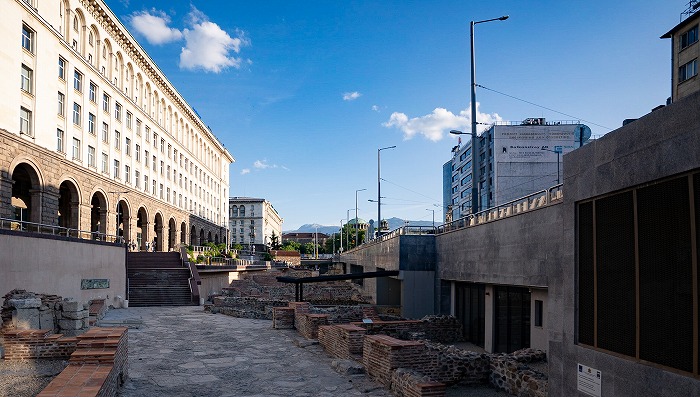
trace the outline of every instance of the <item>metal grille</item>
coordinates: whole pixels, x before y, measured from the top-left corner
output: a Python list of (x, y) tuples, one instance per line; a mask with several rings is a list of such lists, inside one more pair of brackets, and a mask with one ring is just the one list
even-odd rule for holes
[(689, 372), (693, 370), (693, 353), (692, 268), (688, 177), (686, 176), (638, 189), (637, 195), (639, 250), (640, 304), (640, 345), (639, 358)]
[(594, 345), (594, 292), (593, 249), (593, 202), (582, 203), (578, 207), (578, 319), (578, 339), (579, 343)]
[(634, 212), (632, 191), (622, 193), (597, 200), (595, 204), (596, 222), (596, 273), (598, 298), (597, 303), (597, 347), (635, 357), (636, 347), (636, 290), (634, 244)]

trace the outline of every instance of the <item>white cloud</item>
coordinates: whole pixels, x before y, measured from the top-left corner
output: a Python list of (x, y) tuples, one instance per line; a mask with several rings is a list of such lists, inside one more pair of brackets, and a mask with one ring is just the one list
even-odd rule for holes
[[(460, 111), (457, 115), (444, 108), (436, 108), (429, 114), (422, 116), (410, 118), (404, 113), (398, 112), (392, 113), (388, 121), (381, 124), (387, 128), (396, 128), (402, 131), (406, 140), (412, 138), (418, 134), (422, 135), (427, 139), (433, 141), (438, 141), (442, 139), (444, 134), (454, 129), (461, 129), (465, 131), (469, 129), (471, 125), (471, 112), (470, 108)], [(479, 123), (490, 124), (503, 119), (496, 113), (490, 114), (480, 113), (478, 109), (480, 104), (477, 102), (477, 120)], [(484, 130), (486, 126), (480, 125), (480, 130)]]
[(279, 168), (288, 171), (290, 169), (283, 165), (271, 164), (267, 161), (269, 160), (263, 159), (265, 160), (257, 160), (253, 163), (253, 167), (258, 170), (272, 169), (276, 169)]
[(346, 92), (342, 94), (342, 96), (343, 100), (348, 101), (352, 101), (358, 99), (362, 94), (357, 91), (353, 91), (355, 92)]
[(376, 112), (380, 112), (380, 109), (378, 105), (374, 105), (371, 107), (371, 111), (372, 110)]
[(240, 173), (241, 175), (245, 175), (249, 173), (250, 173), (251, 170), (247, 168), (243, 169), (242, 169)]
[(207, 16), (193, 6), (188, 16), (188, 20), (191, 28), (182, 30), (186, 43), (180, 54), (179, 68), (193, 70), (200, 69), (211, 72), (218, 73), (230, 67), (239, 68), (243, 62), (251, 63), (249, 60), (245, 60), (240, 57), (232, 56), (231, 52), (238, 54), (242, 48), (251, 44), (242, 31), (236, 30), (236, 37), (232, 37), (218, 25), (208, 20)]
[(134, 12), (129, 18), (133, 28), (142, 35), (150, 44), (159, 45), (180, 40), (183, 35), (178, 29), (167, 27), (171, 20), (164, 12), (153, 9), (149, 11)]

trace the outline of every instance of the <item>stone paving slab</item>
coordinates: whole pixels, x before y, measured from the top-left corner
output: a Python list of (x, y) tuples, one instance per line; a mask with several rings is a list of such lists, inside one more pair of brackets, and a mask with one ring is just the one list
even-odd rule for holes
[(129, 378), (118, 394), (123, 397), (142, 396), (156, 397), (161, 396), (177, 397), (194, 396), (286, 396), (392, 396), (389, 392), (363, 375), (340, 375), (331, 368), (332, 358), (328, 357), (319, 345), (299, 347), (293, 343), (298, 337), (295, 330), (273, 330), (271, 321), (236, 318), (219, 314), (204, 313), (201, 307), (180, 307), (129, 308), (109, 311), (106, 316), (107, 321), (141, 320), (141, 328), (129, 330)]

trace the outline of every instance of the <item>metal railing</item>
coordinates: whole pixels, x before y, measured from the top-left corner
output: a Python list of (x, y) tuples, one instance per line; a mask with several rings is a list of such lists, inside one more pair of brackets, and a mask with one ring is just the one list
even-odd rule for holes
[(470, 214), (455, 221), (437, 227), (436, 234), (440, 234), (469, 227), (474, 226), (520, 214), (555, 203), (560, 202), (563, 198), (562, 183), (554, 186), (482, 211), (474, 214)]
[(17, 231), (47, 235), (67, 237), (85, 240), (101, 241), (118, 244), (126, 244), (122, 236), (111, 235), (103, 233), (87, 231), (77, 229), (37, 223), (4, 218), (0, 218), (0, 229)]

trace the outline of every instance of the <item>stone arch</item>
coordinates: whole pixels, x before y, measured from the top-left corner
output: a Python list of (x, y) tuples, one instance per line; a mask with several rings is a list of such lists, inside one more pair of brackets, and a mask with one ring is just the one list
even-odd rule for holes
[(177, 246), (176, 231), (177, 233), (176, 221), (172, 216), (168, 222), (167, 248), (168, 251), (172, 251), (176, 250)]
[(150, 241), (149, 238), (150, 235), (148, 225), (150, 224), (148, 220), (148, 212), (145, 206), (141, 205), (137, 211), (136, 232), (136, 239), (137, 245), (140, 250), (147, 250), (146, 243)]
[(102, 50), (102, 57), (101, 70), (103, 74), (107, 79), (111, 81), (112, 65), (112, 49), (111, 42), (105, 38)]
[(82, 201), (81, 194), (78, 183), (72, 178), (62, 178), (62, 181), (59, 186), (58, 213), (57, 212), (58, 225), (65, 228), (80, 230), (80, 204)]
[(90, 221), (90, 231), (92, 234), (92, 238), (98, 240), (105, 240), (107, 229), (107, 222), (108, 204), (105, 192), (97, 190), (92, 193), (90, 201), (91, 210)]
[(115, 215), (116, 219), (115, 226), (115, 234), (121, 241), (128, 242), (131, 240), (130, 219), (130, 207), (128, 202), (126, 198), (120, 198), (116, 205)]
[(59, 32), (67, 41), (68, 37), (68, 32), (70, 31), (69, 26), (69, 14), (70, 6), (67, 0), (61, 0), (59, 3), (59, 13), (60, 21)]
[(207, 238), (207, 242), (211, 243), (212, 241), (213, 243), (212, 235), (211, 231), (208, 231)]
[(214, 236), (214, 242), (217, 246), (219, 243), (219, 236), (217, 232)]
[(205, 232), (203, 228), (201, 230), (200, 228), (199, 239), (199, 245), (203, 245), (206, 242), (205, 237)]
[(77, 18), (78, 24), (78, 28), (77, 33), (73, 25), (73, 32), (74, 36), (71, 41), (75, 40), (77, 43), (76, 51), (80, 54), (85, 57), (86, 51), (86, 22), (85, 15), (82, 9), (76, 7), (75, 12), (75, 18)]
[(34, 162), (27, 158), (22, 157), (14, 160), (10, 167), (10, 173), (12, 180), (12, 192), (10, 204), (13, 212), (11, 217), (16, 220), (37, 223), (42, 223), (42, 206), (44, 186), (43, 177), (39, 169)]
[(164, 230), (163, 217), (161, 213), (157, 212), (154, 217), (154, 228), (153, 226), (154, 235), (152, 243), (155, 245), (154, 251), (163, 251), (164, 241)]
[(137, 106), (141, 107), (142, 105), (142, 99), (143, 83), (143, 79), (140, 72), (139, 71), (136, 75), (136, 80), (134, 90), (134, 100)]
[(95, 66), (99, 65), (99, 47), (100, 39), (99, 30), (96, 25), (92, 24), (88, 29), (87, 51), (88, 57), (87, 55), (88, 60), (91, 64)]
[(114, 59), (114, 70), (111, 82), (119, 89), (123, 89), (123, 85), (124, 61), (123, 57), (120, 51), (116, 51)]
[(190, 240), (190, 245), (194, 246), (198, 245), (196, 239), (197, 237), (196, 228), (193, 224), (190, 229), (190, 236), (189, 234)]
[(180, 244), (185, 245), (186, 245), (187, 238), (187, 226), (186, 222), (183, 221), (181, 224), (180, 231)]
[(125, 81), (124, 80), (123, 88), (127, 97), (133, 98), (133, 94), (134, 90), (134, 70), (131, 62), (127, 62), (126, 66)]

